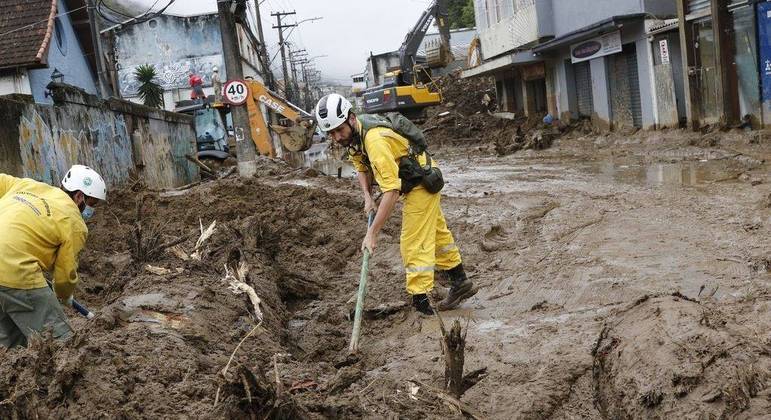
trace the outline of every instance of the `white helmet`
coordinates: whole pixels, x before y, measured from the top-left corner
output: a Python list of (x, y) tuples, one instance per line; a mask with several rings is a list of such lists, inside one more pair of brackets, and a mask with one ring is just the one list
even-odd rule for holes
[(69, 192), (82, 191), (85, 195), (102, 200), (106, 200), (106, 185), (102, 177), (95, 171), (89, 167), (82, 165), (73, 165), (64, 177), (61, 183), (62, 187)]
[(213, 67), (212, 71), (214, 72), (218, 72), (218, 68), (217, 66), (213, 66)]
[(346, 121), (352, 108), (351, 103), (344, 97), (335, 93), (324, 96), (319, 100), (315, 110), (315, 114), (318, 125), (322, 131), (327, 132), (336, 128)]

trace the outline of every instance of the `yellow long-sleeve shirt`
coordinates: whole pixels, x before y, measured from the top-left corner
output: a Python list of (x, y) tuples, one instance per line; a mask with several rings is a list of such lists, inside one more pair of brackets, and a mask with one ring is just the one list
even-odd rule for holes
[[(399, 171), (399, 162), (401, 158), (408, 155), (409, 140), (399, 134), (393, 130), (385, 127), (374, 127), (368, 131), (363, 139), (364, 146), (376, 181), (382, 192), (394, 190), (401, 191), (401, 180), (398, 175)], [(369, 172), (369, 168), (364, 162), (364, 155), (360, 154), (349, 155), (349, 159), (358, 172)], [(425, 153), (417, 158), (421, 165), (426, 165)], [(432, 157), (432, 166), (437, 166), (435, 161)]]
[(54, 288), (59, 298), (66, 299), (71, 297), (78, 279), (77, 270), (79, 254), (85, 243), (88, 231), (78, 208), (71, 198), (61, 189), (30, 179), (22, 179), (0, 173), (0, 285), (11, 288), (22, 289), (40, 288), (47, 286), (42, 272), (53, 272)]

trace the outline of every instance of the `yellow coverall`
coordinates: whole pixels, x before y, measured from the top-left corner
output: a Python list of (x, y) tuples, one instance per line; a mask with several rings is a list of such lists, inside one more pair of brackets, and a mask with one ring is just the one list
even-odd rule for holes
[(0, 173), (0, 286), (15, 289), (27, 290), (47, 287), (43, 272), (52, 272), (55, 292), (59, 298), (65, 300), (71, 297), (78, 279), (77, 270), (78, 256), (85, 243), (88, 231), (78, 208), (72, 199), (61, 189), (30, 179), (22, 179)]
[[(432, 194), (426, 191), (420, 184), (404, 196), (403, 215), (400, 243), (400, 249), (406, 273), (406, 290), (411, 295), (428, 293), (434, 286), (434, 270), (450, 270), (461, 263), (461, 255), (447, 226), (440, 204), (440, 193)], [(408, 155), (409, 140), (390, 129), (378, 126), (369, 130), (363, 140), (365, 150), (374, 174), (374, 178), (382, 192), (401, 190), (401, 180), (398, 176), (400, 158)], [(369, 172), (370, 168), (366, 165), (363, 154), (353, 154), (348, 157), (358, 172)], [(418, 159), (423, 166), (426, 162), (425, 153)], [(434, 159), (431, 165), (436, 166)]]

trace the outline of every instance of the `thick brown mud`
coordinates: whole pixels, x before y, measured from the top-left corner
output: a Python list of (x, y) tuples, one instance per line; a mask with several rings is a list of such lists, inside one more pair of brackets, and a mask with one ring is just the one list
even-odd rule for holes
[[(546, 150), (521, 150), (501, 156), (496, 150), (495, 128), (485, 110), (464, 113), (479, 124), (453, 137), (443, 127), (429, 130), (429, 139), (447, 180), (442, 205), (471, 278), (483, 288), (456, 310), (442, 313), (446, 323), (459, 318), (466, 329), (466, 372), (486, 368), (486, 374), (460, 398), (482, 418), (763, 418), (771, 406), (771, 242), (771, 143), (758, 133), (730, 132), (705, 135), (679, 131), (604, 136), (577, 128), (563, 132)], [(90, 321), (69, 313), (76, 335), (60, 343), (43, 336), (26, 349), (0, 350), (0, 418), (461, 418), (459, 406), (440, 397), (444, 373), (438, 320), (416, 315), (407, 304), (399, 247), (400, 211), (387, 223), (372, 261), (366, 308), (382, 305), (397, 309), (364, 320), (359, 358), (345, 364), (361, 258), (359, 247), (367, 226), (355, 180), (327, 177), (265, 159), (255, 179), (232, 176), (179, 191), (153, 192), (137, 184), (111, 194), (109, 204), (99, 208), (81, 262), (82, 281), (75, 296), (98, 314)], [(239, 274), (260, 299), (258, 313), (246, 293), (235, 294), (225, 276)], [(201, 232), (216, 220), (216, 229), (191, 258)], [(498, 130), (517, 130), (507, 121)]]

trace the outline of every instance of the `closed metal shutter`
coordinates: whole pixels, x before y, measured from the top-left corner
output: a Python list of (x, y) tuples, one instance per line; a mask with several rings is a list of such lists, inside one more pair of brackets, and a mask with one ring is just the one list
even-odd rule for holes
[(704, 14), (711, 10), (711, 0), (688, 0), (688, 13), (686, 13), (690, 15), (699, 14)]
[(576, 92), (578, 111), (579, 116), (591, 116), (594, 111), (593, 106), (592, 86), (591, 77), (590, 65), (589, 61), (573, 64), (576, 89)]
[(642, 127), (642, 116), (641, 101), (639, 83), (639, 75), (636, 54), (636, 49), (630, 49), (630, 51), (625, 51), (622, 53), (626, 55), (626, 62), (628, 66), (628, 77), (629, 77), (631, 108), (634, 126), (640, 128)]
[(621, 52), (610, 56), (608, 64), (610, 87), (612, 120), (615, 128), (642, 127), (642, 115), (636, 52), (635, 44), (625, 44)]

